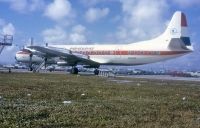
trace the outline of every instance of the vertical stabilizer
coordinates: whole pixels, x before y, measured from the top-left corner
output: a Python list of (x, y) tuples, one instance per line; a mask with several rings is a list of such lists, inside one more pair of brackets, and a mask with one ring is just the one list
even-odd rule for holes
[(191, 46), (190, 38), (188, 32), (188, 26), (186, 17), (184, 13), (180, 11), (176, 11), (178, 12), (175, 12), (168, 26), (163, 35), (165, 39), (170, 40), (169, 47), (171, 49), (189, 49), (187, 48)]
[(172, 38), (189, 37), (187, 28), (188, 27), (186, 18), (185, 14), (179, 11), (178, 11), (176, 12), (175, 12), (165, 32), (166, 36), (170, 36)]

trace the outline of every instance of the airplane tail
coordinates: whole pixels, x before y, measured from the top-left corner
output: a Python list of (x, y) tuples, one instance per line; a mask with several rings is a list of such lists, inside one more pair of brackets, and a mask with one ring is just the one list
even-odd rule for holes
[(186, 17), (184, 13), (179, 11), (175, 12), (167, 28), (161, 37), (163, 38), (163, 37), (167, 40), (169, 40), (169, 43), (168, 48), (172, 50), (193, 50), (192, 46), (191, 45), (190, 38), (188, 32), (188, 26)]

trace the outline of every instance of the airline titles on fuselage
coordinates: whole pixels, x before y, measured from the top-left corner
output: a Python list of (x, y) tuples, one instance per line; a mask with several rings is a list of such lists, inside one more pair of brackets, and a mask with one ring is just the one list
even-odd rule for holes
[(181, 54), (185, 52), (186, 51), (149, 51), (145, 50), (147, 51), (143, 50), (94, 50), (94, 47), (74, 47), (70, 48), (71, 51), (86, 55), (166, 55)]

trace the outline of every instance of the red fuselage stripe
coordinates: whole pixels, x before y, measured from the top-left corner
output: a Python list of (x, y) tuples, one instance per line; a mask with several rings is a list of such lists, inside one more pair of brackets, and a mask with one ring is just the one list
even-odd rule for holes
[(97, 50), (99, 51), (95, 51), (91, 50), (93, 51), (73, 51), (75, 52), (86, 55), (170, 55), (183, 54), (188, 52), (190, 51), (129, 51), (125, 50), (119, 51), (120, 50), (112, 51), (108, 51), (104, 50), (106, 51), (102, 50), (104, 51)]
[[(133, 51), (129, 50), (130, 51), (124, 50), (114, 50), (116, 51), (108, 50), (98, 50), (94, 51), (94, 50), (89, 51), (83, 50), (85, 51), (72, 51), (75, 52), (85, 55), (171, 55), (182, 54), (190, 52), (188, 51), (135, 51), (131, 50)], [(21, 51), (16, 54), (25, 54), (23, 55), (27, 54), (26, 55), (31, 54), (28, 52)]]

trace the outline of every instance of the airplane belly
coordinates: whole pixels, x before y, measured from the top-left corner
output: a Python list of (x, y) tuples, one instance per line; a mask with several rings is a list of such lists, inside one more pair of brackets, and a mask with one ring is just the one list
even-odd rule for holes
[(121, 58), (117, 60), (116, 61), (116, 62), (120, 62), (119, 61), (127, 65), (140, 65), (144, 64), (153, 63), (166, 60), (174, 58), (181, 56), (183, 55), (178, 54), (180, 55), (161, 55), (163, 56), (158, 55), (154, 55), (150, 56), (151, 55), (146, 56), (144, 55), (128, 56)]
[(179, 54), (177, 55), (161, 55), (163, 56), (159, 55), (127, 55), (122, 57), (118, 56), (118, 58), (115, 54), (115, 56), (104, 55), (100, 56), (91, 56), (91, 60), (92, 60), (101, 64), (105, 64), (120, 65), (139, 65), (151, 63), (157, 62), (170, 59), (178, 57), (183, 55), (184, 54)]
[(91, 58), (90, 59), (98, 63), (102, 64), (113, 63), (115, 58), (113, 56), (105, 55), (100, 56), (98, 55), (93, 55), (89, 57)]

